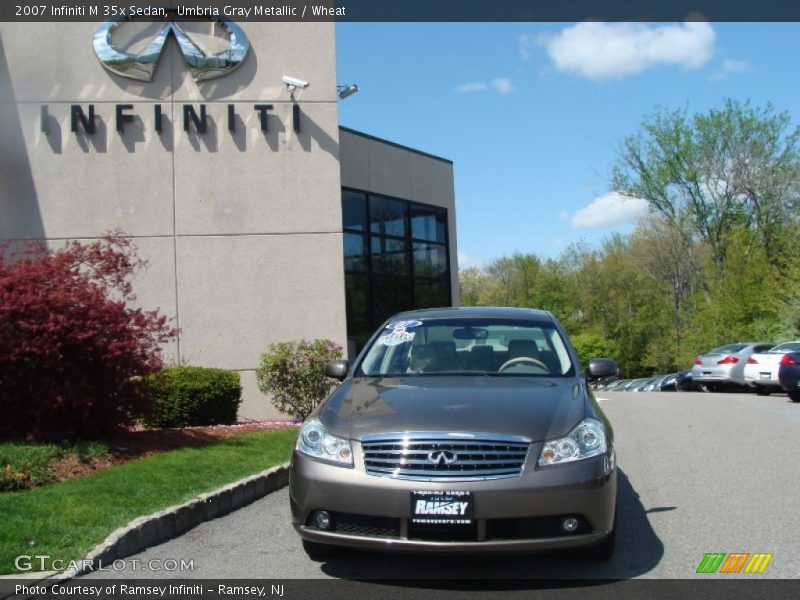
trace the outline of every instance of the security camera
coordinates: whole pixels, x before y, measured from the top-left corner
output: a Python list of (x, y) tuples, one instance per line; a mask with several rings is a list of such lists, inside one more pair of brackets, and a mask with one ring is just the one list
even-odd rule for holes
[(288, 87), (290, 91), (298, 88), (303, 89), (309, 86), (309, 82), (293, 77), (284, 75), (282, 78), (283, 83)]

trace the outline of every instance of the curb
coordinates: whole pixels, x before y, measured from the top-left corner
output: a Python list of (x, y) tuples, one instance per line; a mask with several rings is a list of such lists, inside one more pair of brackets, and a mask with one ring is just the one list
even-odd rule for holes
[(97, 565), (110, 565), (116, 560), (121, 559), (182, 534), (201, 523), (227, 514), (288, 485), (288, 462), (232, 483), (211, 492), (202, 494), (182, 504), (173, 506), (153, 514), (137, 518), (113, 532), (102, 542), (92, 549), (78, 566), (58, 573), (41, 573), (43, 581), (59, 581), (68, 580), (94, 570)]

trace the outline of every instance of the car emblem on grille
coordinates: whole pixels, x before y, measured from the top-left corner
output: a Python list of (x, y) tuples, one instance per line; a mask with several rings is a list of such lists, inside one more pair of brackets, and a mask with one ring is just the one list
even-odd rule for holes
[(438, 465), (446, 465), (455, 462), (458, 458), (456, 454), (450, 451), (434, 451), (428, 454), (428, 460)]

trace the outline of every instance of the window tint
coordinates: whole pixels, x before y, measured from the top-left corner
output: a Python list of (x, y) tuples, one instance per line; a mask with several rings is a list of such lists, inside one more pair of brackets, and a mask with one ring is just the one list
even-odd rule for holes
[(415, 308), (430, 308), (446, 306), (450, 303), (449, 297), (450, 283), (449, 279), (429, 280), (417, 280), (415, 283)]
[(365, 232), (367, 228), (366, 194), (344, 190), (342, 198), (343, 228), (353, 230)]
[(406, 246), (403, 240), (397, 240), (389, 238), (372, 237), (371, 248), (373, 270), (376, 272), (400, 275), (408, 274), (410, 270), (406, 250)]
[(730, 354), (737, 353), (746, 348), (748, 344), (732, 344), (720, 347), (719, 347), (711, 351), (711, 354)]
[(443, 243), (445, 243), (446, 222), (445, 224), (446, 215), (445, 211), (428, 208), (413, 204), (410, 210), (411, 222), (411, 232), (414, 239)]
[(356, 373), (371, 376), (412, 376), (454, 373), (469, 375), (492, 374), (514, 376), (537, 376), (556, 377), (572, 375), (574, 371), (564, 341), (552, 324), (527, 321), (456, 319), (426, 321), (422, 319), (390, 324), (377, 335)]
[(790, 342), (776, 346), (771, 350), (774, 352), (783, 352), (781, 353), (790, 352), (795, 352), (800, 351), (800, 342)]
[(383, 320), (395, 313), (400, 312), (413, 305), (413, 282), (410, 278), (406, 278), (390, 276), (384, 276), (376, 274), (372, 276), (372, 293), (373, 307), (376, 316), (381, 315)]
[(411, 309), (449, 306), (452, 302), (447, 240), (447, 210), (443, 208), (351, 190), (342, 189), (342, 200), (344, 267), (347, 278), (346, 295), (348, 338), (358, 351), (377, 326), (394, 313)]
[(367, 253), (366, 236), (359, 234), (344, 233), (344, 253), (345, 271), (367, 271), (366, 257)]
[(415, 242), (413, 245), (413, 251), (414, 273), (417, 276), (436, 277), (444, 275), (447, 271), (447, 250), (443, 245), (420, 243)]
[(371, 196), (369, 204), (371, 231), (378, 234), (396, 236), (401, 237), (405, 237), (405, 225), (406, 203), (401, 201), (385, 198), (378, 196)]

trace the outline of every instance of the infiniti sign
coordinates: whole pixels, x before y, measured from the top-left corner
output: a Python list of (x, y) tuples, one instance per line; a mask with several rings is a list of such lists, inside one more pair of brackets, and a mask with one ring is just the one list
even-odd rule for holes
[(445, 465), (453, 463), (458, 459), (457, 455), (453, 452), (444, 450), (442, 451), (435, 451), (428, 454), (428, 460), (438, 465)]
[(147, 82), (151, 81), (167, 39), (171, 33), (175, 36), (188, 67), (195, 81), (205, 81), (226, 75), (241, 65), (248, 53), (250, 44), (242, 29), (232, 21), (213, 20), (222, 29), (228, 42), (228, 49), (217, 53), (206, 53), (191, 38), (180, 25), (174, 22), (166, 23), (141, 54), (136, 55), (120, 50), (114, 46), (111, 39), (113, 34), (122, 22), (129, 20), (128, 18), (118, 18), (101, 24), (95, 32), (93, 42), (95, 52), (104, 67), (115, 74), (128, 78)]

